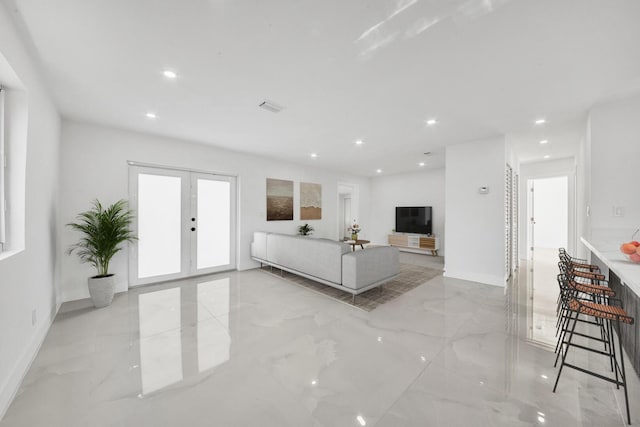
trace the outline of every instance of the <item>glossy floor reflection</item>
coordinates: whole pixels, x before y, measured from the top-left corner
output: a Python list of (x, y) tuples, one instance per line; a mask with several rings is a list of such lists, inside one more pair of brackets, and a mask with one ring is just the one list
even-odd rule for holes
[[(553, 352), (530, 341), (528, 330), (529, 300), (524, 280), (505, 289), (438, 277), (373, 311), (367, 313), (296, 286), (266, 272), (256, 270), (229, 273), (147, 287), (116, 296), (113, 306), (98, 310), (87, 307), (87, 301), (64, 304), (16, 398), (0, 425), (5, 426), (410, 426), (492, 426), (496, 425), (623, 426), (620, 408), (622, 394), (600, 380), (574, 372), (564, 373), (556, 395), (551, 392), (555, 376)], [(640, 398), (638, 379), (631, 375), (630, 400), (636, 403)], [(632, 409), (633, 423), (640, 423), (640, 406)], [(581, 361), (598, 365), (597, 357), (589, 356)]]
[(535, 247), (533, 261), (523, 263), (527, 275), (526, 288), (531, 301), (530, 306), (531, 315), (529, 325), (530, 340), (543, 345), (556, 347), (556, 304), (559, 293), (559, 287), (557, 283), (558, 267), (558, 248), (549, 248)]

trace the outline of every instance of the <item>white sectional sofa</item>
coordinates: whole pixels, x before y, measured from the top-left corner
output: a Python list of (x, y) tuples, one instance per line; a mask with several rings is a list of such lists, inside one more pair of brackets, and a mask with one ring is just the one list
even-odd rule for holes
[(264, 232), (254, 232), (251, 253), (252, 258), (260, 263), (276, 267), (311, 279), (350, 293), (354, 296), (359, 294), (382, 284), (396, 277), (399, 272), (399, 260), (398, 249), (391, 247), (376, 247), (352, 252), (351, 246), (342, 242), (303, 236), (297, 236)]

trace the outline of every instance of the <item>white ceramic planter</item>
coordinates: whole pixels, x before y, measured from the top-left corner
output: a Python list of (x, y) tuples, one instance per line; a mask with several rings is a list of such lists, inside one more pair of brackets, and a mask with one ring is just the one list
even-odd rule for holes
[(90, 295), (95, 307), (98, 308), (109, 306), (113, 300), (115, 288), (115, 278), (113, 274), (105, 277), (93, 277), (88, 279), (88, 286)]

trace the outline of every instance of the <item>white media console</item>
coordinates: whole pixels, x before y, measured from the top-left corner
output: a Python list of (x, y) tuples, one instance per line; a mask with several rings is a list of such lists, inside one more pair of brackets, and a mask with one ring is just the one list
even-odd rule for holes
[(392, 234), (388, 236), (388, 242), (391, 246), (396, 247), (400, 250), (411, 251), (409, 252), (425, 253), (429, 250), (433, 256), (437, 256), (439, 248), (439, 239), (435, 236), (429, 236), (417, 234)]

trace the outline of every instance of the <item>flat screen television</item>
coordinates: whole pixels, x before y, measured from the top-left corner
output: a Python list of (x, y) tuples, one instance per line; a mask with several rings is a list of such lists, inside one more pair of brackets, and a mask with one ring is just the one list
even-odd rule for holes
[(395, 231), (400, 232), (422, 234), (432, 234), (432, 207), (427, 206), (425, 207), (396, 207), (396, 224)]

